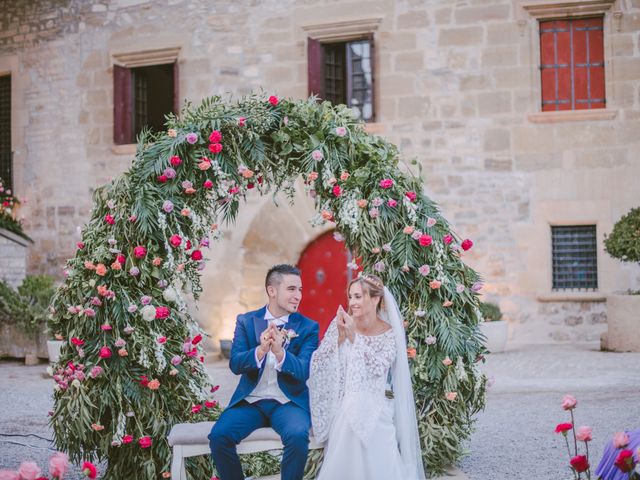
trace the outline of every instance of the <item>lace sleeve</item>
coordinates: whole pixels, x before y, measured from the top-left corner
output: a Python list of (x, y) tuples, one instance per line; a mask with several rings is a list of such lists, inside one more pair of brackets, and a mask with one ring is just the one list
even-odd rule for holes
[(314, 353), (311, 360), (310, 375), (307, 384), (309, 388), (311, 416), (313, 432), (316, 441), (323, 442), (327, 440), (331, 425), (338, 408), (339, 403), (344, 391), (344, 372), (342, 366), (336, 321), (334, 319), (330, 325), (319, 347)]

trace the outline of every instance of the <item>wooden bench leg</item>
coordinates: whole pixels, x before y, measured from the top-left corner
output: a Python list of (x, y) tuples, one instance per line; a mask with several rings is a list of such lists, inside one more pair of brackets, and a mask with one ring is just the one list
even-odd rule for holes
[(184, 454), (183, 449), (181, 445), (174, 445), (172, 455), (171, 476), (172, 480), (187, 480), (185, 467), (184, 462)]

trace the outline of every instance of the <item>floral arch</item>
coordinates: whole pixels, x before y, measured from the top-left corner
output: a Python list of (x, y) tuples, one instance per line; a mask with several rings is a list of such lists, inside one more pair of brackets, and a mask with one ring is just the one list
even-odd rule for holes
[[(186, 106), (179, 117), (168, 117), (167, 131), (157, 134), (146, 132), (140, 136), (136, 156), (129, 170), (96, 191), (91, 219), (85, 226), (75, 256), (67, 262), (67, 276), (51, 304), (50, 331), (66, 341), (58, 364), (53, 367), (56, 386), (51, 420), (56, 446), (74, 459), (108, 459), (105, 479), (140, 478), (167, 478), (171, 453), (166, 437), (173, 424), (215, 418), (220, 411), (202, 361), (202, 332), (187, 310), (184, 294), (201, 294), (200, 271), (205, 266), (202, 250), (219, 237), (218, 224), (234, 222), (242, 199), (252, 189), (264, 195), (281, 191), (292, 197), (296, 179), (302, 177), (306, 190), (315, 198), (316, 212), (312, 223), (333, 222), (349, 248), (360, 256), (365, 270), (378, 273), (394, 293), (406, 319), (406, 327), (423, 452), (429, 471), (433, 473), (456, 461), (462, 453), (461, 443), (470, 435), (473, 415), (484, 406), (485, 379), (477, 367), (485, 349), (477, 325), (481, 318), (478, 306), (479, 275), (463, 263), (460, 255), (473, 244), (455, 236), (433, 202), (422, 193), (422, 179), (400, 169), (397, 147), (380, 138), (367, 134), (344, 106), (255, 95), (233, 103), (214, 96), (197, 107)], [(189, 466), (194, 479), (211, 475), (209, 460), (202, 457)]]

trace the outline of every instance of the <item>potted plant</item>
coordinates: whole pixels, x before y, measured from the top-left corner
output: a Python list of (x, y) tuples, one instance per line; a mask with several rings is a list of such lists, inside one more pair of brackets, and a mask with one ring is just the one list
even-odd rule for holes
[[(603, 335), (602, 344), (603, 349), (618, 351), (631, 351), (640, 352), (640, 290), (635, 291), (629, 290), (623, 293), (612, 293), (607, 296), (607, 309), (608, 329), (607, 333)], [(614, 226), (610, 235), (605, 237), (604, 243), (606, 252), (612, 257), (623, 262), (640, 263), (640, 208), (634, 208), (621, 218)]]
[(50, 301), (55, 290), (54, 279), (49, 276), (43, 275), (41, 276), (27, 276), (19, 287), (15, 290), (4, 281), (0, 281), (0, 326), (2, 330), (0, 349), (5, 355), (16, 357), (25, 357), (28, 364), (37, 362), (38, 355), (38, 351), (45, 352), (43, 334)]
[(485, 321), (480, 324), (480, 330), (486, 338), (486, 348), (491, 353), (498, 353), (504, 351), (508, 334), (508, 323), (502, 319), (502, 312), (497, 304), (489, 302), (480, 302), (480, 310)]

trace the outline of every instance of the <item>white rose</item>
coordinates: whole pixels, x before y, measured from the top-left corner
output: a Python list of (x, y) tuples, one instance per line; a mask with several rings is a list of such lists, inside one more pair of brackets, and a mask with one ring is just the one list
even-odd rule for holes
[(168, 288), (164, 290), (163, 295), (164, 300), (168, 302), (175, 302), (177, 298), (177, 294), (174, 288), (172, 287), (168, 287)]
[(95, 279), (91, 279), (89, 282), (89, 285), (92, 287), (94, 287), (96, 283)]
[(150, 305), (145, 305), (140, 311), (144, 320), (149, 321), (153, 321), (155, 318), (156, 314), (156, 310), (154, 306)]

